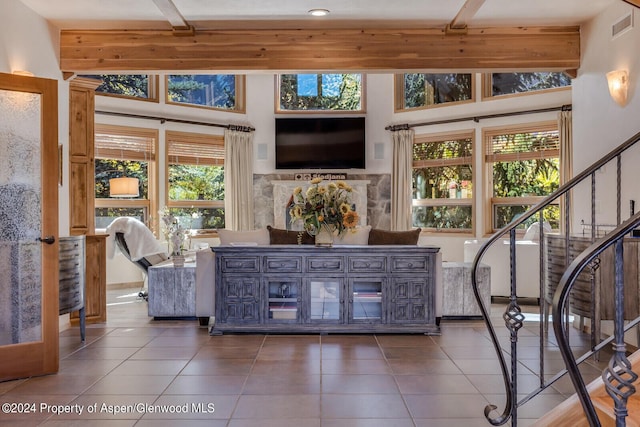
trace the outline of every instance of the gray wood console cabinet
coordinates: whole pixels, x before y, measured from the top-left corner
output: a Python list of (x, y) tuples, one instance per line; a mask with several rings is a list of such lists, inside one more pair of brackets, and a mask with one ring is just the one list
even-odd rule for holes
[(305, 245), (246, 246), (221, 246), (214, 248), (216, 271), (215, 324), (211, 331), (212, 335), (226, 332), (331, 333), (413, 333), (440, 334), (435, 312), (437, 247), (409, 246), (339, 246), (328, 248)]

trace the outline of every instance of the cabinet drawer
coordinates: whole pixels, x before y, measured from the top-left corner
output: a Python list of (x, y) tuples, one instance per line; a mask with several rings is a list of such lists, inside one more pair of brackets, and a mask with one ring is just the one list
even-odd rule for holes
[(429, 258), (421, 256), (407, 256), (401, 257), (391, 256), (391, 272), (429, 272)]
[(349, 268), (349, 272), (360, 272), (364, 273), (371, 272), (371, 273), (386, 272), (387, 262), (387, 258), (384, 256), (368, 256), (366, 257), (349, 257), (348, 262)]
[(306, 258), (307, 264), (307, 272), (344, 272), (344, 257), (339, 257), (325, 256), (323, 257), (320, 256), (316, 257), (310, 257)]
[(260, 268), (259, 261), (259, 257), (221, 257), (221, 270), (224, 272), (259, 272)]
[(266, 256), (265, 259), (265, 272), (301, 272), (301, 268), (302, 262), (300, 257), (284, 257)]

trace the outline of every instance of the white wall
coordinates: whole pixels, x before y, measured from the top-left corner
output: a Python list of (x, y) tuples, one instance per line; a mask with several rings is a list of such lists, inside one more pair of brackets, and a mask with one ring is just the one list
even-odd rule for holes
[[(574, 171), (580, 171), (640, 131), (639, 121), (640, 113), (640, 97), (638, 93), (640, 70), (640, 54), (638, 50), (640, 43), (640, 31), (637, 20), (640, 16), (638, 10), (623, 2), (616, 2), (599, 16), (581, 29), (582, 64), (573, 86), (574, 112)], [(616, 222), (615, 199), (615, 165), (609, 164), (596, 178), (603, 181), (597, 186), (596, 199), (596, 223), (612, 224)], [(639, 203), (636, 209), (640, 208), (640, 191), (637, 185), (640, 174), (636, 160), (640, 154), (640, 149), (635, 149), (630, 160), (623, 163), (622, 218), (628, 217), (628, 200), (633, 199)], [(630, 81), (627, 106), (622, 107), (616, 104), (609, 95), (605, 73), (616, 69), (628, 69)], [(614, 39), (610, 36), (612, 24), (631, 11), (635, 13), (636, 27)], [(574, 217), (578, 220), (590, 218), (589, 192), (583, 188), (582, 201), (578, 201)]]

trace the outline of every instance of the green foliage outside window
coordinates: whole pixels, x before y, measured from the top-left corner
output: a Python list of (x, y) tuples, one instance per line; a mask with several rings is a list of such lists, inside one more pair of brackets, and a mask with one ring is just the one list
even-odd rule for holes
[[(193, 201), (200, 200), (204, 201), (219, 200), (224, 200), (225, 193), (224, 180), (224, 170), (222, 166), (173, 164), (168, 167), (169, 178), (169, 201)], [(177, 217), (182, 225), (188, 229), (211, 229), (224, 228), (224, 208), (192, 206), (194, 207), (171, 207), (169, 212)]]
[[(494, 229), (501, 229), (520, 216), (534, 205), (494, 205), (494, 223), (493, 225)], [(549, 223), (552, 229), (556, 230), (559, 229), (560, 223), (560, 211), (559, 206), (553, 205), (543, 209), (543, 215), (544, 221)], [(535, 214), (517, 228), (525, 230), (531, 225), (539, 220), (539, 216)]]
[(202, 166), (178, 164), (169, 165), (169, 200), (224, 200), (224, 171), (222, 166)]
[(236, 109), (236, 80), (235, 75), (226, 75), (215, 74), (211, 75), (169, 75), (167, 78), (167, 101), (175, 103), (181, 103), (223, 109), (232, 110)]
[(534, 91), (556, 88), (566, 87), (571, 85), (571, 78), (566, 74), (559, 72), (533, 72), (531, 73), (493, 73), (491, 76), (491, 92), (492, 96), (497, 96), (510, 94), (523, 93)]
[(426, 107), (445, 103), (465, 101), (473, 98), (473, 74), (438, 74), (408, 73), (403, 75), (403, 88), (404, 92), (403, 105), (397, 107), (400, 109), (408, 109)]
[(106, 74), (104, 75), (84, 75), (84, 77), (100, 79), (104, 82), (96, 88), (96, 92), (100, 93), (124, 96), (138, 98), (147, 99), (152, 98), (154, 94), (150, 93), (149, 81), (150, 75), (114, 75)]
[(532, 160), (494, 163), (493, 174), (493, 182), (494, 184), (493, 193), (495, 197), (515, 197), (538, 196), (547, 196), (557, 189), (559, 185), (559, 158), (553, 158), (551, 159), (540, 159)]
[(279, 76), (279, 109), (284, 111), (313, 110), (358, 111), (363, 111), (362, 98), (362, 74), (284, 74)]
[(220, 228), (224, 229), (225, 225), (224, 218), (224, 209), (220, 208), (201, 208), (193, 207), (191, 208), (170, 208), (169, 212), (177, 218), (179, 222), (185, 229), (194, 230), (211, 230)]
[(414, 227), (441, 229), (472, 229), (472, 206), (419, 206), (413, 208), (412, 223)]

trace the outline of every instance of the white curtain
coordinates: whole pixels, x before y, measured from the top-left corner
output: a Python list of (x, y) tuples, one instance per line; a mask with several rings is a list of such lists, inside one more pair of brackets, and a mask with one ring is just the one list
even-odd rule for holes
[(572, 151), (572, 111), (561, 111), (558, 115), (558, 124), (560, 144), (560, 162), (561, 160), (560, 180), (561, 184), (566, 182), (573, 177), (572, 164), (572, 160), (573, 156)]
[(253, 159), (253, 133), (226, 129), (225, 134), (225, 154), (224, 171), (225, 193), (225, 227), (230, 230), (252, 230), (254, 226)]
[(412, 221), (412, 211), (411, 207), (412, 195), (412, 168), (414, 131), (410, 128), (392, 132), (393, 142), (393, 156), (392, 179), (391, 204), (391, 231), (403, 231), (411, 229)]
[[(573, 161), (572, 140), (572, 111), (564, 111), (564, 110), (558, 113), (558, 125), (560, 144), (560, 184), (563, 184), (573, 177), (572, 165)], [(571, 203), (569, 209), (569, 231), (573, 230), (573, 203)], [(573, 196), (570, 200), (574, 201)]]

